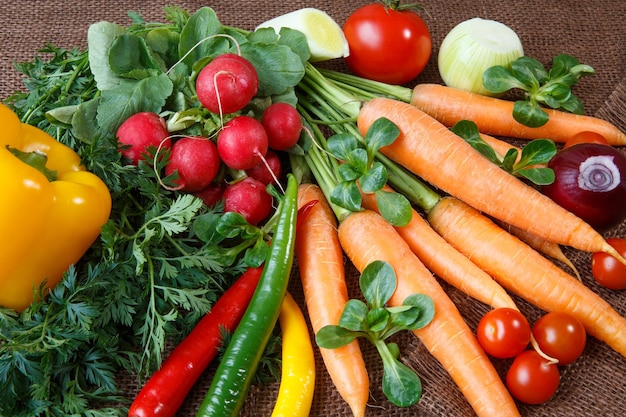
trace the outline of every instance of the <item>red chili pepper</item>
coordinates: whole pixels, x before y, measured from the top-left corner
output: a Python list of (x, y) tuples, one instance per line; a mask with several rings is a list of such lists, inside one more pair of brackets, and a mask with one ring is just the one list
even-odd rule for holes
[(249, 303), (256, 288), (262, 271), (262, 267), (247, 269), (220, 298), (184, 340), (170, 354), (159, 370), (155, 372), (135, 398), (129, 410), (129, 417), (169, 417), (174, 416), (186, 397), (193, 385), (212, 360), (217, 354), (222, 341), (221, 333), (223, 328), (232, 331), (238, 324)]
[(299, 229), (299, 228), (303, 221), (311, 210), (318, 202), (318, 200), (311, 200), (298, 209), (297, 217), (296, 222), (296, 230)]

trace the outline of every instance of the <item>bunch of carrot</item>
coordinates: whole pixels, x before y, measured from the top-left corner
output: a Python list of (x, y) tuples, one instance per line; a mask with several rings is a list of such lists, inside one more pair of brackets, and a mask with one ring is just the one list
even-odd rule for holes
[[(317, 303), (317, 308), (309, 311), (315, 330), (325, 324), (337, 324), (339, 313), (347, 299), (343, 280), (342, 251), (360, 271), (373, 260), (385, 260), (393, 266), (398, 277), (398, 287), (390, 303), (398, 303), (409, 293), (425, 293), (435, 300), (436, 316), (431, 324), (415, 333), (434, 356), (441, 362), (479, 416), (519, 415), (514, 402), (457, 309), (434, 278), (433, 273), (469, 295), (492, 307), (516, 307), (508, 290), (546, 311), (565, 311), (579, 318), (589, 333), (626, 357), (626, 320), (601, 298), (577, 279), (559, 268), (528, 244), (537, 241), (555, 252), (545, 252), (563, 261), (559, 245), (567, 245), (583, 251), (609, 253), (621, 262), (626, 262), (597, 231), (523, 182), (491, 163), (437, 119), (473, 104), (469, 101), (438, 106), (436, 118), (419, 109), (429, 101), (422, 89), (416, 88), (412, 96), (421, 98), (421, 104), (390, 98), (377, 97), (370, 93), (357, 94), (328, 79), (312, 67), (300, 86), (300, 110), (309, 122), (315, 141), (304, 158), (319, 186), (301, 186), (303, 202), (313, 198), (323, 202), (319, 209), (325, 213), (300, 234), (298, 240), (307, 242), (308, 250), (298, 256), (305, 291), (324, 291), (324, 297), (307, 298), (307, 303)], [(315, 118), (335, 122), (327, 125), (337, 133), (347, 131), (363, 138), (374, 121), (382, 117), (389, 119), (399, 127), (401, 134), (392, 144), (381, 148), (378, 157), (389, 168), (389, 183), (423, 210), (424, 216), (414, 209), (409, 225), (394, 227), (376, 213), (377, 207), (371, 196), (363, 195), (363, 211), (349, 213), (326, 200), (337, 181), (337, 164), (324, 151), (324, 136), (316, 126)], [(360, 382), (350, 385), (351, 377), (332, 377), (340, 392), (351, 392), (362, 384), (361, 394), (344, 394), (357, 417), (367, 398), (367, 384)], [(328, 371), (359, 369), (359, 382), (367, 379), (359, 354), (357, 350), (349, 356), (359, 364), (338, 364), (348, 355), (340, 355), (336, 363), (325, 359)], [(586, 117), (586, 130), (595, 125), (604, 128), (603, 133), (616, 144), (623, 144), (623, 134), (603, 121)], [(437, 90), (437, 103), (446, 103), (446, 91)], [(328, 253), (313, 260), (311, 253), (322, 249)], [(422, 180), (448, 195), (443, 197), (432, 190)], [(480, 128), (485, 126), (474, 112), (472, 119)], [(337, 303), (331, 315), (323, 304), (332, 304)], [(500, 114), (498, 124), (513, 124)], [(569, 131), (581, 128), (579, 124), (570, 126)], [(502, 136), (502, 130), (487, 130)], [(508, 137), (518, 133), (511, 127)], [(557, 113), (552, 119), (566, 118)]]

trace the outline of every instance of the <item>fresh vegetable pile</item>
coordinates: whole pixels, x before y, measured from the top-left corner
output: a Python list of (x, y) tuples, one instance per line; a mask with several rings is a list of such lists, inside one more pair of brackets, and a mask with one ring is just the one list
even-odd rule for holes
[[(50, 60), (19, 64), (30, 92), (12, 95), (0, 115), (11, 128), (2, 133), (3, 158), (25, 173), (35, 169), (39, 181), (55, 186), (65, 180), (66, 170), (54, 148), (67, 149), (76, 172), (91, 179), (74, 181), (99, 189), (84, 199), (99, 208), (79, 224), (98, 228), (73, 249), (54, 248), (73, 255), (64, 262), (50, 250), (63, 271), (13, 272), (28, 281), (19, 304), (7, 289), (16, 285), (11, 267), (25, 258), (7, 254), (0, 286), (0, 415), (174, 415), (209, 364), (215, 365), (212, 381), (196, 411), (198, 416), (238, 416), (252, 384), (281, 381), (273, 415), (309, 415), (320, 365), (355, 416), (365, 416), (371, 385), (379, 385), (390, 406), (409, 407), (421, 401), (424, 382), (391, 337), (406, 330), (442, 365), (478, 416), (520, 416), (518, 404), (541, 404), (556, 396), (567, 366), (582, 356), (589, 335), (626, 357), (626, 319), (586, 285), (561, 250), (561, 245), (592, 254), (591, 273), (606, 288), (623, 289), (626, 272), (624, 238), (607, 239), (601, 234), (623, 223), (626, 158), (623, 152), (626, 136), (610, 123), (584, 114), (582, 103), (571, 91), (580, 78), (595, 71), (567, 54), (556, 56), (549, 70), (518, 48), (492, 62), (470, 63), (482, 77), (480, 91), (433, 84), (401, 87), (418, 76), (430, 58), (432, 42), (427, 26), (416, 13), (392, 1), (390, 11), (378, 4), (356, 10), (342, 30), (328, 14), (309, 7), (259, 25), (254, 32), (224, 25), (209, 6), (192, 12), (173, 6), (166, 8), (166, 23), (148, 23), (135, 13), (128, 27), (105, 21), (90, 25), (86, 51), (49, 48)], [(374, 19), (384, 27), (379, 35), (395, 45), (407, 69), (393, 63), (394, 56), (381, 56), (386, 64), (368, 62), (367, 38), (357, 27), (384, 13), (397, 23)], [(447, 284), (484, 304), (490, 312), (471, 327), (446, 291)], [(382, 380), (370, 380), (358, 337), (370, 341), (381, 360)], [(121, 371), (132, 373), (141, 389), (135, 398), (124, 398), (117, 383)], [(404, 25), (416, 33), (410, 60), (390, 29)], [(53, 144), (33, 146), (13, 140), (17, 128), (53, 140)], [(349, 295), (343, 258), (361, 273), (359, 293)], [(314, 65), (324, 59), (345, 59), (355, 76)], [(546, 312), (538, 321), (530, 324), (516, 300), (523, 300)], [(298, 278), (305, 302), (299, 307), (287, 290)], [(44, 229), (37, 237), (38, 245), (49, 247), (57, 231)], [(314, 19), (336, 35), (325, 41), (308, 22)], [(48, 214), (41, 205), (39, 217), (55, 224), (70, 213)], [(0, 205), (7, 218), (22, 215), (20, 206)], [(41, 268), (45, 250), (38, 247), (30, 255)], [(60, 73), (58, 88), (51, 88), (48, 73)], [(465, 46), (448, 44), (447, 60)], [(509, 359), (505, 376), (493, 364)], [(62, 230), (75, 242), (68, 220)], [(466, 42), (472, 31), (458, 38), (446, 42)], [(7, 236), (21, 236), (6, 223)], [(11, 190), (8, 164), (5, 189)], [(516, 147), (498, 137), (516, 139)], [(52, 274), (64, 275), (57, 285)]]

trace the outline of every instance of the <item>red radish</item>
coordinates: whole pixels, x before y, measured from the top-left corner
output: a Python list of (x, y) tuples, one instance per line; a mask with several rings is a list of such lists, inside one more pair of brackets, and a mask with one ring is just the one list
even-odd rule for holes
[(219, 133), (217, 141), (217, 147), (220, 157), (225, 164), (229, 167), (236, 170), (246, 170), (261, 162), (268, 150), (268, 138), (266, 132), (261, 123), (253, 117), (241, 115), (234, 118), (227, 122)]
[(177, 171), (179, 176), (176, 181), (184, 191), (193, 192), (201, 190), (209, 185), (215, 178), (219, 170), (221, 161), (220, 160), (215, 143), (209, 139), (202, 137), (186, 137), (178, 140), (172, 145), (170, 160), (168, 164), (165, 168), (165, 172), (168, 176)]
[(170, 134), (167, 129), (164, 119), (157, 114), (152, 112), (141, 112), (132, 115), (121, 124), (116, 133), (117, 138), (120, 145), (120, 153), (134, 165), (138, 164), (139, 160), (145, 159), (149, 147), (165, 149), (171, 146)]
[(246, 175), (256, 179), (266, 185), (277, 182), (282, 173), (282, 164), (278, 154), (270, 149), (269, 148), (265, 156), (265, 162), (262, 161), (251, 168), (245, 170)]
[(218, 203), (218, 202), (222, 200), (225, 187), (224, 183), (220, 181), (219, 183), (214, 181), (212, 182), (206, 187), (198, 191), (193, 193), (197, 197), (202, 199), (204, 203), (207, 207), (211, 207)]
[(269, 147), (276, 150), (286, 150), (292, 147), (298, 142), (302, 128), (302, 122), (299, 113), (294, 106), (284, 102), (277, 102), (270, 105), (263, 113), (261, 121), (267, 133), (268, 137)]
[(215, 58), (201, 70), (196, 79), (196, 91), (198, 99), (202, 105), (210, 111), (217, 114), (229, 114), (239, 111), (248, 104), (258, 91), (258, 74), (250, 62), (241, 56), (234, 54), (224, 54)]
[(239, 181), (228, 185), (224, 191), (223, 195), (225, 212), (236, 212), (242, 215), (250, 224), (255, 225), (268, 217), (271, 213), (273, 200), (270, 194), (267, 193), (265, 185), (259, 181), (251, 177), (247, 177)]

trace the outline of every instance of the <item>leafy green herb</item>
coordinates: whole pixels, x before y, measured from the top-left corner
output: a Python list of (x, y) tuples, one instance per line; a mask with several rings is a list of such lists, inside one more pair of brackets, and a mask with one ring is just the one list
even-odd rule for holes
[(519, 177), (525, 178), (537, 185), (546, 185), (550, 184), (554, 181), (555, 177), (554, 171), (546, 165), (558, 151), (553, 141), (546, 139), (536, 139), (529, 142), (523, 147), (521, 153), (516, 149), (511, 149), (502, 157), (485, 141), (481, 137), (477, 126), (474, 122), (467, 120), (461, 120), (454, 125), (451, 129), (453, 132), (465, 140), (475, 149), (492, 162), (513, 175)]
[(396, 289), (397, 281), (395, 272), (390, 264), (383, 261), (374, 261), (363, 270), (360, 279), (360, 288), (367, 303), (353, 298), (347, 302), (338, 325), (323, 326), (316, 335), (316, 343), (323, 348), (334, 349), (345, 345), (360, 337), (367, 339), (375, 346), (381, 357), (384, 368), (382, 387), (387, 398), (396, 405), (406, 407), (417, 403), (421, 397), (422, 387), (420, 378), (414, 371), (399, 360), (399, 349), (396, 344), (385, 342), (389, 337), (403, 330), (416, 330), (429, 324), (434, 316), (434, 305), (430, 297), (420, 294), (413, 294), (406, 298), (401, 306), (391, 307), (385, 306)]
[(365, 137), (365, 145), (348, 133), (342, 133), (331, 136), (327, 142), (327, 149), (332, 156), (343, 162), (337, 169), (342, 182), (332, 191), (330, 198), (332, 202), (351, 211), (361, 210), (362, 192), (375, 195), (378, 207), (382, 216), (394, 225), (401, 226), (405, 225), (410, 221), (412, 213), (410, 203), (402, 194), (389, 191), (383, 189), (387, 182), (387, 171), (384, 165), (376, 159), (377, 152), (381, 147), (391, 144), (398, 136), (400, 131), (391, 121), (383, 117), (374, 122)]
[(486, 89), (495, 93), (503, 93), (513, 89), (521, 89), (524, 93), (525, 99), (516, 101), (514, 105), (513, 114), (514, 119), (520, 123), (530, 127), (538, 127), (543, 125), (547, 122), (549, 117), (541, 105), (577, 114), (582, 114), (584, 110), (582, 102), (573, 94), (571, 87), (575, 85), (582, 76), (592, 75), (596, 72), (591, 66), (582, 64), (575, 58), (566, 54), (560, 54), (553, 59), (552, 66), (549, 71), (537, 60), (529, 57), (523, 56), (512, 62), (510, 69), (500, 66), (495, 66), (487, 69), (483, 75), (483, 83)]

